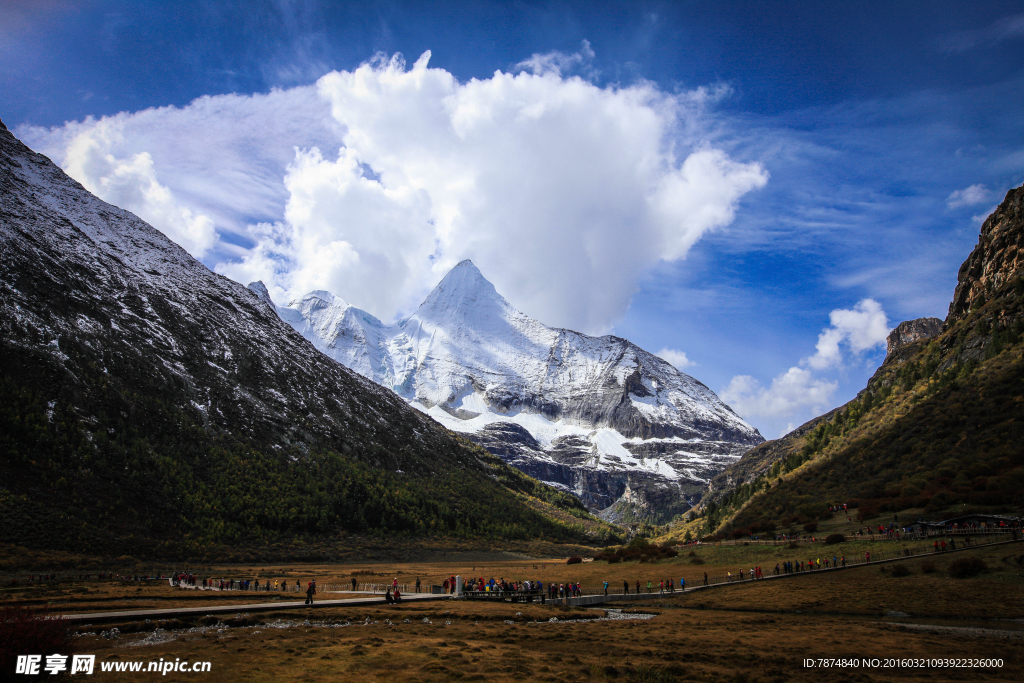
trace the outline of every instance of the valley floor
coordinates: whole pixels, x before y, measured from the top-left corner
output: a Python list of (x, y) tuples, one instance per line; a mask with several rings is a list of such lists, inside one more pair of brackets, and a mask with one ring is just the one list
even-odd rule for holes
[[(1022, 680), (1024, 673), (1024, 542), (900, 561), (908, 575), (894, 576), (892, 564), (854, 567), (844, 571), (815, 573), (782, 581), (750, 581), (627, 606), (625, 611), (454, 601), (323, 608), (311, 611), (296, 607), (245, 616), (81, 626), (77, 652), (97, 655), (97, 678), (114, 681), (139, 680), (139, 673), (100, 672), (100, 664), (159, 661), (210, 661), (211, 673), (167, 674), (164, 680), (251, 681), (421, 681), (470, 680), (623, 681)], [(452, 573), (548, 581), (581, 580), (585, 586), (650, 579), (656, 586), (661, 577), (720, 572), (731, 566), (755, 564), (774, 567), (776, 554), (799, 552), (787, 547), (741, 546), (697, 549), (696, 554), (650, 564), (597, 562), (566, 566), (563, 560), (497, 560), (477, 562), (210, 568), (212, 574), (263, 577), (340, 584), (354, 576), (361, 582), (420, 579), (424, 586)], [(39, 600), (64, 613), (158, 606), (265, 601), (265, 595), (174, 589), (164, 583), (142, 586), (127, 582), (65, 581), (58, 585), (5, 588), (2, 604)], [(908, 668), (904, 660), (995, 659), (1001, 666), (965, 668)], [(980, 558), (989, 569), (973, 579), (953, 579), (947, 573), (952, 560), (969, 556)], [(857, 666), (828, 666), (818, 659), (855, 659)], [(100, 636), (115, 625), (122, 633), (115, 640)], [(632, 612), (655, 615), (651, 618), (622, 618)]]

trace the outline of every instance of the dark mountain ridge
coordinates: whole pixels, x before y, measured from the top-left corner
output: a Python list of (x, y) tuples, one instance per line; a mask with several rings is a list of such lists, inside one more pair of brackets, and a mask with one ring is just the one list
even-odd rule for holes
[[(291, 544), (304, 533), (316, 544), (351, 533), (376, 532), (583, 540), (583, 523), (595, 525), (572, 498), (538, 484), (409, 407), (400, 398), (322, 355), (245, 287), (212, 272), (144, 221), (93, 196), (44, 157), (29, 150), (0, 123), (0, 480), (1, 541), (51, 549), (158, 556), (201, 555), (221, 546)], [(577, 516), (577, 523), (557, 522), (522, 496), (548, 499)]]

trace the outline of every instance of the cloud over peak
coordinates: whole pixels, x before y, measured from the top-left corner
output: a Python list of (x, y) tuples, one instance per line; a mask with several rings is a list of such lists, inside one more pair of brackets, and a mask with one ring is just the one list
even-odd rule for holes
[(429, 50), (408, 67), (402, 55), (377, 55), (354, 70), (326, 73), (316, 84), (259, 95), (203, 97), (182, 108), (168, 107), (28, 132), (32, 141), (60, 160), (67, 171), (104, 198), (138, 212), (198, 256), (206, 255), (220, 272), (241, 282), (264, 280), (274, 299), (286, 301), (314, 289), (326, 289), (386, 320), (410, 311), (454, 263), (470, 257), (516, 307), (545, 323), (591, 333), (606, 333), (628, 308), (641, 274), (661, 260), (681, 260), (702, 236), (733, 221), (741, 196), (766, 184), (769, 173), (757, 162), (738, 161), (705, 141), (712, 136), (709, 107), (729, 91), (720, 87), (668, 94), (649, 82), (602, 86), (564, 72), (585, 70), (594, 53), (586, 42), (578, 53), (533, 55), (514, 72), (461, 82), (446, 70), (429, 67)]
[(735, 162), (720, 150), (678, 139), (682, 122), (698, 113), (692, 98), (668, 95), (645, 83), (627, 88), (602, 87), (548, 68), (461, 83), (445, 70), (429, 68), (427, 52), (408, 70), (402, 57), (378, 58), (350, 72), (334, 72), (319, 79), (318, 90), (344, 135), (338, 157), (321, 150), (300, 151), (285, 180), (290, 194), (283, 229), (269, 233), (287, 238), (263, 237), (253, 255), (217, 267), (231, 277), (271, 280), (261, 253), (285, 253), (293, 267), (277, 275), (275, 284), (295, 294), (318, 284), (385, 319), (408, 309), (455, 263), (470, 257), (515, 305), (546, 323), (591, 332), (605, 332), (627, 308), (640, 273), (661, 259), (680, 259), (705, 232), (731, 223), (740, 196), (766, 183), (768, 175), (759, 164)]

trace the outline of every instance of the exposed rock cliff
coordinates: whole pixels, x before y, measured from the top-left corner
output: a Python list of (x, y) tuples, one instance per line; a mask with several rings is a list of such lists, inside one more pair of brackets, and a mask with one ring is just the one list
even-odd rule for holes
[(1024, 223), (1024, 186), (1009, 191), (1004, 200), (982, 225), (978, 244), (959, 270), (958, 281), (947, 319), (947, 324), (964, 318), (968, 313), (986, 302), (991, 296), (993, 291), (1012, 279), (1024, 265), (1024, 253), (1021, 248), (1024, 232), (1021, 228)]
[(908, 344), (935, 336), (942, 331), (943, 321), (937, 318), (920, 318), (915, 320), (905, 321), (899, 324), (887, 337), (887, 357)]

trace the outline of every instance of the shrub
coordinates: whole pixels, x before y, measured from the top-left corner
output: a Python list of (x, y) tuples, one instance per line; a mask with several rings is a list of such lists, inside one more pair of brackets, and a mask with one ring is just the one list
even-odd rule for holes
[(950, 575), (954, 578), (968, 578), (976, 576), (987, 569), (986, 564), (980, 559), (976, 557), (967, 557), (963, 558), (959, 558), (950, 563), (948, 570)]
[(808, 533), (813, 533), (817, 531), (817, 524), (814, 520), (803, 525), (803, 529)]
[(843, 533), (834, 533), (827, 536), (825, 543), (829, 545), (839, 544), (845, 542), (846, 539)]
[[(666, 558), (673, 558), (678, 556), (678, 552), (668, 543), (661, 545), (651, 544), (644, 539), (642, 543), (631, 543), (627, 546), (618, 548), (605, 548), (594, 555), (594, 561), (602, 560), (611, 563), (616, 563), (624, 561), (636, 561), (643, 562), (654, 561)], [(568, 564), (574, 564), (573, 558), (569, 558)]]
[(693, 557), (690, 561), (691, 566), (692, 565), (701, 565), (705, 564), (705, 562), (702, 558), (698, 557)]
[(892, 567), (892, 571), (891, 573), (893, 577), (905, 577), (911, 574), (910, 569), (906, 566), (901, 564), (897, 564)]
[(18, 654), (58, 654), (69, 655), (76, 651), (75, 639), (69, 634), (67, 620), (44, 611), (36, 611), (25, 607), (9, 606), (0, 609), (0, 670), (6, 674), (14, 671)]
[(567, 563), (568, 565), (582, 563), (582, 558), (579, 556), (572, 556), (568, 558)]
[(791, 549), (795, 549), (799, 548), (799, 544), (795, 541), (791, 541), (786, 548)]
[(865, 502), (858, 505), (858, 519), (861, 521), (866, 521), (879, 515), (879, 507), (877, 502), (872, 501), (870, 504)]
[(931, 562), (924, 562), (921, 566), (922, 572), (926, 574), (935, 573), (936, 569), (935, 565)]

